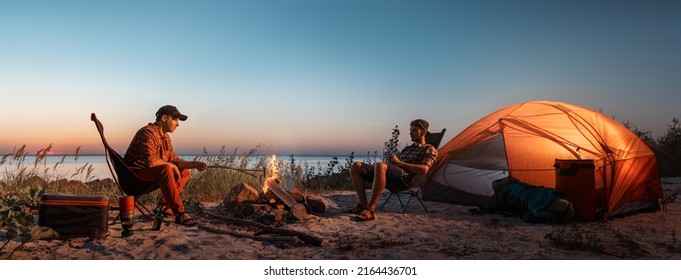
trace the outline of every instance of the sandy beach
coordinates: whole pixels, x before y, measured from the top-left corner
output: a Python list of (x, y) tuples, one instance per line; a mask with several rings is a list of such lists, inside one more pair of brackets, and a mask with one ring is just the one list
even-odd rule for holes
[[(355, 221), (350, 214), (342, 213), (357, 202), (352, 192), (334, 192), (321, 195), (327, 210), (322, 216), (313, 215), (305, 222), (289, 223), (281, 228), (307, 233), (323, 240), (321, 247), (288, 240), (280, 241), (265, 241), (211, 232), (202, 227), (186, 227), (175, 224), (167, 216), (161, 231), (151, 231), (152, 222), (138, 215), (134, 226), (136, 230), (132, 238), (122, 238), (120, 222), (109, 226), (109, 236), (101, 239), (75, 238), (64, 240), (40, 240), (27, 243), (9, 256), (19, 243), (13, 242), (0, 253), (0, 259), (25, 260), (263, 260), (402, 260), (408, 259), (437, 260), (465, 259), (472, 260), (586, 260), (595, 259), (618, 260), (681, 260), (681, 201), (675, 199), (666, 205), (668, 210), (634, 215), (605, 222), (573, 222), (561, 225), (529, 224), (517, 217), (497, 214), (471, 214), (472, 207), (435, 202), (425, 202), (430, 212), (425, 212), (418, 203), (412, 202), (406, 214), (401, 214), (398, 200), (391, 200), (382, 211), (377, 212), (377, 220), (365, 222)], [(193, 214), (203, 226), (239, 232), (243, 227), (226, 224), (201, 212), (221, 213), (220, 203), (202, 203), (201, 207), (192, 207)], [(681, 188), (681, 178), (664, 178), (665, 197), (673, 197)], [(109, 212), (111, 222), (117, 213), (113, 210)], [(387, 191), (380, 200), (387, 198)]]

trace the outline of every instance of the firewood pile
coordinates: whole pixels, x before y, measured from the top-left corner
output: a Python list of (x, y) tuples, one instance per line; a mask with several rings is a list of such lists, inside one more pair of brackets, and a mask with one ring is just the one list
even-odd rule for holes
[(252, 220), (266, 225), (275, 226), (279, 226), (287, 223), (299, 221), (305, 221), (312, 214), (322, 214), (326, 211), (326, 206), (319, 196), (308, 195), (304, 195), (294, 187), (290, 192), (281, 187), (278, 181), (273, 181), (268, 184), (266, 191), (259, 192), (254, 188), (245, 183), (234, 186), (226, 196), (223, 203), (224, 210), (238, 218)]

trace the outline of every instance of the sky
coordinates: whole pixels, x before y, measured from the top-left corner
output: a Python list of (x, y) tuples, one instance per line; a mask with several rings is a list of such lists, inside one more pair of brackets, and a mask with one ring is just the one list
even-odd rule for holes
[(124, 152), (136, 130), (154, 120), (154, 114), (161, 105), (173, 104), (189, 117), (171, 136), (177, 153), (217, 152), (221, 146), (245, 152), (259, 145), (270, 153), (303, 155), (358, 154), (381, 150), (396, 124), (402, 132), (401, 143), (407, 142), (408, 123), (414, 118), (428, 119), (433, 130), (447, 129), (443, 144), (477, 120), (508, 105), (534, 100), (560, 101), (591, 108), (657, 136), (665, 132), (672, 119), (681, 117), (681, 6), (673, 1), (387, 1), (376, 0), (186, 1), (25, 1), (0, 1), (0, 153), (8, 153), (25, 144), (31, 153), (53, 144), (52, 153), (73, 153), (80, 146), (80, 153), (103, 153), (103, 147), (89, 113), (95, 112), (104, 125), (106, 138), (117, 151)]

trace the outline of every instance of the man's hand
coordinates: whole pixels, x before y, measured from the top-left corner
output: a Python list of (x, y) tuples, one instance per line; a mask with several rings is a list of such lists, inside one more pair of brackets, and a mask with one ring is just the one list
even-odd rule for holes
[(400, 161), (401, 162), (394, 154), (390, 154), (387, 159), (387, 160), (389, 164), (393, 164), (399, 166)]
[(168, 162), (167, 164), (171, 166), (176, 179), (182, 178), (181, 177), (181, 173), (177, 165)]
[(183, 161), (179, 163), (177, 167), (181, 169), (196, 169), (200, 171), (203, 171), (208, 169), (208, 168), (207, 164), (199, 161)]
[(399, 167), (406, 171), (411, 173), (424, 174), (428, 171), (429, 167), (428, 165), (422, 164), (413, 164), (401, 161), (401, 160), (394, 155), (389, 155), (387, 159), (388, 163)]
[(204, 171), (208, 169), (208, 167), (206, 163), (197, 161), (194, 161), (192, 165), (193, 167), (200, 171)]

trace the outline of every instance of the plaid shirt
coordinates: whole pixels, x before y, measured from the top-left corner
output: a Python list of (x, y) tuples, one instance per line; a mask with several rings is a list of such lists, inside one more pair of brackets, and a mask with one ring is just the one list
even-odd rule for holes
[(179, 163), (184, 161), (177, 156), (174, 152), (170, 137), (167, 133), (163, 133), (162, 128), (156, 124), (151, 123), (141, 128), (135, 135), (131, 142), (131, 143), (124, 156), (124, 160), (131, 169), (150, 168), (152, 163), (160, 159), (177, 165)]
[(437, 156), (437, 149), (433, 146), (429, 144), (425, 144), (420, 146), (415, 143), (404, 148), (399, 154), (398, 159), (402, 161), (407, 163), (414, 164), (427, 165), (429, 169), (434, 162)]

